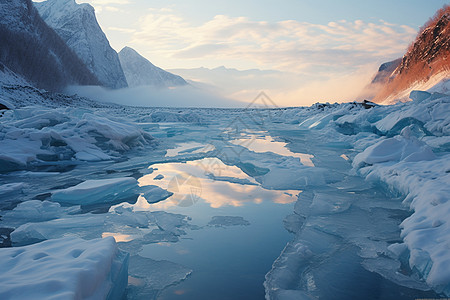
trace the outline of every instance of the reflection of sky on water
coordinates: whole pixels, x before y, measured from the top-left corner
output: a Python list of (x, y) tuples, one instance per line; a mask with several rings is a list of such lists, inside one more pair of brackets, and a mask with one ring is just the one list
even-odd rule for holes
[[(283, 218), (293, 210), (293, 204), (301, 191), (291, 190), (282, 191), (264, 189), (251, 177), (235, 166), (227, 166), (217, 158), (205, 158), (199, 160), (182, 163), (166, 163), (150, 165), (155, 171), (138, 179), (140, 186), (155, 185), (173, 192), (181, 193), (188, 197), (191, 190), (200, 188), (199, 201), (190, 206), (183, 207), (173, 200), (176, 195), (155, 204), (149, 204), (144, 197), (140, 196), (135, 204), (120, 204), (127, 206), (132, 206), (135, 211), (164, 211), (186, 215), (191, 218), (191, 224), (199, 226), (197, 230), (188, 230), (188, 236), (182, 236), (177, 243), (163, 242), (144, 245), (139, 255), (157, 260), (166, 260), (186, 266), (193, 269), (193, 274), (186, 280), (163, 291), (161, 299), (177, 299), (181, 297), (188, 299), (214, 299), (221, 294), (227, 299), (231, 299), (238, 293), (245, 299), (265, 297), (262, 284), (265, 275), (291, 236), (283, 227)], [(214, 216), (240, 216), (251, 224), (247, 226), (212, 227), (207, 225)], [(194, 178), (198, 181), (188, 180), (189, 184), (173, 187), (174, 177), (181, 181), (185, 178)], [(159, 174), (165, 176), (160, 180), (153, 180)], [(222, 288), (227, 287), (227, 292)]]
[[(218, 208), (226, 206), (240, 207), (248, 203), (254, 203), (258, 204), (267, 201), (280, 204), (287, 204), (296, 201), (299, 191), (283, 191), (267, 190), (260, 187), (254, 179), (243, 172), (238, 168), (234, 166), (228, 166), (216, 158), (205, 158), (200, 160), (183, 163), (174, 163), (158, 164), (152, 165), (152, 168), (157, 169), (153, 174), (146, 175), (139, 179), (140, 186), (153, 185), (157, 185), (174, 193), (177, 198), (181, 194), (188, 197), (193, 188), (202, 189), (198, 192), (199, 197), (213, 208)], [(152, 209), (167, 209), (178, 204), (176, 201), (171, 201), (171, 198), (155, 204), (145, 204), (141, 196), (135, 206), (135, 210)], [(181, 184), (174, 189), (173, 178), (179, 177), (181, 174), (189, 174), (198, 180), (198, 184), (194, 187), (187, 184)], [(217, 177), (229, 177), (242, 180), (246, 180), (256, 185), (250, 185), (232, 183), (225, 181), (216, 181), (209, 178), (208, 173), (212, 174)], [(164, 174), (164, 178), (160, 180), (154, 180), (155, 175)]]
[(297, 153), (292, 152), (286, 147), (287, 143), (275, 141), (271, 136), (266, 136), (257, 135), (249, 134), (245, 138), (235, 139), (230, 141), (231, 143), (245, 147), (252, 151), (261, 153), (266, 152), (272, 152), (283, 156), (287, 156), (298, 157), (303, 165), (315, 167), (311, 159), (315, 156), (309, 154)]
[(102, 235), (102, 238), (110, 237), (111, 236), (115, 238), (116, 242), (127, 242), (133, 240), (133, 237), (130, 235), (125, 234), (121, 233), (104, 232)]

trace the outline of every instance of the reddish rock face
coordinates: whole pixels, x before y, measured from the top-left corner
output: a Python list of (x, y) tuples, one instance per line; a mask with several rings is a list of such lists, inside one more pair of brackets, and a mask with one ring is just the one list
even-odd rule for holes
[(406, 53), (398, 64), (391, 74), (383, 78), (384, 82), (375, 95), (373, 101), (378, 103), (385, 102), (389, 97), (392, 101), (395, 95), (399, 95), (403, 92), (408, 91), (414, 84), (426, 82), (435, 75), (443, 72), (450, 73), (450, 6), (445, 6), (436, 13), (437, 14), (423, 26), (416, 39), (411, 45)]

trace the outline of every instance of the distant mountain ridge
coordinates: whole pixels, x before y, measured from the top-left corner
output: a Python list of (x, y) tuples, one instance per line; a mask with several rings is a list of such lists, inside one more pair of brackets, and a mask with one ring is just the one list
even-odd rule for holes
[(79, 58), (66, 44), (42, 19), (33, 4), (30, 0), (2, 0), (0, 3), (0, 62), (13, 72), (16, 73), (37, 87), (54, 91), (61, 90), (67, 85), (71, 84), (86, 85), (98, 85), (99, 81), (88, 69)]
[(151, 62), (142, 56), (135, 50), (129, 47), (124, 47), (119, 53), (119, 58), (129, 86), (133, 87), (149, 85), (160, 87), (166, 87), (187, 85), (187, 82), (180, 76), (173, 74), (153, 65)]
[(372, 81), (371, 84), (377, 84), (381, 83), (383, 84), (387, 83), (392, 74), (400, 64), (402, 62), (402, 58), (398, 58), (398, 59), (388, 62), (382, 64), (379, 69), (376, 75)]
[(427, 90), (442, 82), (450, 80), (450, 6), (446, 5), (431, 19), (425, 25), (420, 31), (417, 37), (401, 60), (395, 60), (389, 67), (389, 72), (396, 65), (395, 69), (391, 73), (380, 70), (372, 82), (372, 87), (376, 84), (382, 84), (378, 88), (372, 100), (375, 102), (389, 104), (401, 100), (407, 99), (411, 91), (415, 89)]
[(45, 22), (56, 31), (56, 32), (78, 56), (98, 79), (103, 86), (111, 88), (119, 88), (128, 87), (127, 82), (116, 51), (111, 47), (106, 36), (100, 27), (97, 21), (94, 8), (90, 5), (86, 3), (78, 4), (73, 0), (48, 0), (44, 2), (34, 3)]

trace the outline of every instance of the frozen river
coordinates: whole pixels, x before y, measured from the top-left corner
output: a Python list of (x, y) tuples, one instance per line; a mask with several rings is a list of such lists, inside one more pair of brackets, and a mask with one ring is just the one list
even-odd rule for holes
[[(77, 140), (72, 137), (58, 138), (56, 132), (47, 134), (50, 149), (62, 157), (73, 155), (76, 159), (58, 159), (48, 153), (38, 155), (38, 162), (21, 169), (4, 171), (0, 178), (3, 188), (0, 197), (2, 246), (22, 246), (45, 240), (66, 237), (80, 237), (86, 239), (113, 236), (122, 250), (130, 254), (127, 295), (129, 299), (311, 299), (411, 299), (437, 296), (408, 264), (408, 256), (404, 254), (400, 224), (413, 213), (401, 203), (405, 196), (377, 180), (366, 180), (356, 173), (352, 161), (362, 148), (374, 143), (378, 137), (372, 132), (360, 133), (357, 138), (343, 125), (337, 132), (328, 125), (340, 117), (292, 110), (211, 110), (103, 109), (97, 115), (115, 120), (123, 119), (139, 130), (137, 135), (130, 127), (121, 128), (120, 123), (110, 123), (105, 130), (93, 116), (88, 118), (94, 125), (77, 120)], [(122, 134), (121, 130), (127, 130), (123, 135), (140, 141), (139, 146), (127, 147), (131, 142), (126, 138), (114, 142), (114, 136)], [(75, 110), (66, 113), (76, 120), (86, 112)], [(62, 137), (67, 128), (62, 125), (58, 132)], [(86, 143), (78, 149), (74, 143)]]

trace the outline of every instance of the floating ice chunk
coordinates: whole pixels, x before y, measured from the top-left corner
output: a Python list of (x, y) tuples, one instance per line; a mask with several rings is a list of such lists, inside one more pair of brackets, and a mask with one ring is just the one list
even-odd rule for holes
[[(133, 211), (133, 207), (127, 206), (125, 204), (112, 208), (109, 213), (99, 214), (84, 214), (66, 215), (60, 218), (51, 220), (34, 223), (26, 223), (16, 228), (11, 234), (11, 240), (14, 245), (26, 245), (40, 241), (68, 236), (75, 236), (87, 239), (98, 238), (104, 236), (104, 233), (121, 233), (133, 236), (134, 239), (141, 239), (145, 232), (140, 229), (148, 230), (157, 229), (161, 231), (164, 236), (169, 237), (183, 235), (185, 234), (184, 229), (190, 228), (189, 223), (190, 219), (184, 215), (161, 212), (137, 211)], [(5, 227), (14, 225), (18, 222), (11, 224), (7, 222), (2, 222)], [(141, 245), (152, 241), (140, 240)]]
[(82, 239), (72, 237), (47, 241), (29, 246), (21, 247), (0, 249), (0, 298), (7, 299), (122, 299), (128, 280), (128, 255), (118, 249), (113, 237), (86, 241)]
[(208, 224), (208, 226), (222, 227), (231, 226), (237, 226), (241, 225), (242, 226), (246, 226), (250, 225), (250, 222), (249, 222), (242, 217), (238, 216), (213, 216), (211, 220)]
[(100, 238), (103, 231), (111, 231), (105, 222), (106, 221), (105, 216), (94, 216), (90, 214), (80, 215), (68, 216), (64, 218), (56, 219), (48, 221), (35, 223), (26, 223), (20, 226), (11, 233), (11, 240), (14, 246), (21, 246), (43, 241), (49, 239), (55, 239), (67, 236), (76, 236), (86, 238)]
[(159, 174), (153, 178), (155, 179), (153, 180), (161, 180), (165, 177), (163, 176), (165, 175)]
[(58, 218), (63, 216), (67, 214), (72, 214), (76, 213), (80, 211), (80, 207), (76, 206), (64, 208), (58, 203), (47, 201), (32, 200), (18, 204), (17, 207), (10, 211), (4, 211), (2, 214), (2, 221), (6, 223), (10, 226), (16, 224), (23, 224), (29, 222), (41, 222), (50, 220)]
[(212, 151), (215, 149), (213, 145), (208, 144), (204, 144), (196, 142), (189, 142), (187, 143), (183, 143), (177, 144), (177, 147), (173, 149), (167, 149), (166, 157), (173, 157), (178, 155), (187, 154), (193, 154)]
[(123, 178), (119, 178), (96, 180), (88, 180), (73, 187), (57, 191), (52, 194), (52, 200), (56, 202), (78, 205), (89, 205), (101, 203), (109, 203), (130, 196), (137, 187), (137, 180), (130, 177), (125, 177)]
[(134, 299), (154, 299), (160, 291), (167, 287), (178, 283), (186, 279), (192, 272), (192, 270), (181, 265), (168, 261), (158, 261), (142, 257), (138, 255), (135, 255), (130, 258), (129, 269), (129, 274), (131, 277), (128, 296)]
[(305, 186), (312, 185), (320, 185), (325, 184), (325, 174), (324, 169), (311, 167), (303, 165), (298, 157), (282, 156), (271, 152), (261, 153), (256, 153), (247, 149), (239, 145), (234, 145), (222, 147), (216, 144), (218, 150), (218, 158), (228, 165), (235, 165), (248, 175), (255, 178), (264, 188), (271, 189), (281, 189), (288, 190), (299, 189)]
[(158, 211), (152, 213), (150, 218), (152, 222), (158, 226), (162, 230), (168, 232), (172, 232), (180, 235), (185, 234), (182, 228), (187, 227), (190, 220), (190, 218), (184, 215), (178, 214), (173, 214), (162, 211)]
[(173, 193), (154, 185), (150, 185), (148, 186), (141, 187), (140, 186), (139, 191), (144, 198), (146, 199), (148, 203), (156, 203), (164, 200), (168, 198), (173, 195)]
[(206, 176), (215, 181), (222, 181), (226, 182), (239, 184), (244, 185), (258, 185), (250, 176), (249, 179), (245, 178), (241, 179), (242, 178), (238, 178), (227, 176), (216, 176), (212, 173), (207, 173)]

